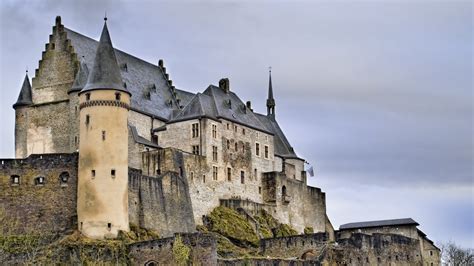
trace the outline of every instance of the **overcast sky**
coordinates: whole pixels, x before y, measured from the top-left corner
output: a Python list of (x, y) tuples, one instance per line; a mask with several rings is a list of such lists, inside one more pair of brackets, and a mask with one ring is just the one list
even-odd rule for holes
[(216, 84), (221, 77), (229, 77), (232, 90), (244, 100), (251, 100), (255, 111), (264, 112), (268, 81), (268, 66), (272, 66), (277, 119), (298, 154), (314, 165), (317, 177), (310, 178), (310, 185), (321, 187), (327, 194), (327, 212), (334, 226), (357, 221), (411, 217), (421, 224), (420, 228), (436, 243), (452, 240), (466, 247), (474, 247), (473, 122), (473, 4), (469, 1), (387, 1), (383, 3), (355, 1), (301, 2), (268, 1), (155, 3), (151, 1), (102, 2), (96, 1), (1, 1), (0, 79), (2, 126), (0, 130), (0, 157), (14, 157), (14, 112), (11, 106), (16, 101), (27, 67), (33, 75), (57, 15), (61, 15), (65, 26), (98, 40), (103, 23), (103, 15), (107, 12), (109, 30), (115, 47), (153, 63), (163, 58), (174, 84), (179, 88), (194, 92), (203, 91), (210, 83)]

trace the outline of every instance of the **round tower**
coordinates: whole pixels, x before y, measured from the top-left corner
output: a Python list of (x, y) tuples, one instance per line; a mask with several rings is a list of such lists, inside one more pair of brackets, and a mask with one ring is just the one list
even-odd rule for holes
[(28, 74), (26, 73), (22, 87), (17, 101), (13, 106), (15, 110), (15, 158), (24, 158), (28, 156), (27, 143), (28, 114), (28, 106), (34, 103), (32, 101), (32, 96), (31, 83), (30, 85)]
[(86, 236), (99, 239), (116, 237), (119, 231), (129, 231), (128, 206), (128, 129), (127, 120), (131, 94), (124, 88), (116, 58), (106, 23), (103, 28), (92, 69), (88, 76), (87, 83), (79, 94), (79, 107), (80, 111), (79, 128), (80, 138), (79, 147), (78, 194), (77, 204), (78, 226), (80, 231)]

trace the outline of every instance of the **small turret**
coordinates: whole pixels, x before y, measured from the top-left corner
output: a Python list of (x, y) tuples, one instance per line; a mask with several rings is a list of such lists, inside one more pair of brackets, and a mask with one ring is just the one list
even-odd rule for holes
[(26, 73), (22, 87), (16, 103), (13, 106), (14, 110), (15, 109), (19, 107), (31, 105), (33, 103), (32, 100), (32, 92), (31, 85), (29, 79), (27, 71)]
[(117, 237), (119, 231), (129, 231), (128, 208), (128, 129), (127, 120), (131, 94), (123, 85), (119, 67), (106, 24), (105, 22), (103, 28), (92, 69), (88, 76), (86, 84), (79, 94), (79, 106), (80, 110), (79, 127), (80, 136), (79, 147), (78, 192), (77, 209), (79, 230), (88, 237), (100, 239)]
[(275, 101), (273, 97), (272, 81), (271, 74), (271, 66), (269, 69), (269, 81), (268, 96), (266, 104), (267, 106), (267, 116), (268, 116), (274, 119), (275, 117)]
[(89, 74), (89, 70), (83, 58), (82, 58), (76, 75), (75, 79), (71, 88), (68, 92), (68, 93), (81, 91), (85, 86), (87, 83)]

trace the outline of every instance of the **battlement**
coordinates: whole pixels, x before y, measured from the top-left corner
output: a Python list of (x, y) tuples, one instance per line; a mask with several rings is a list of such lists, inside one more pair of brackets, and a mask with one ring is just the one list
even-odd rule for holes
[(192, 264), (205, 265), (216, 265), (217, 259), (217, 246), (216, 239), (211, 234), (197, 233), (190, 234), (176, 234), (172, 237), (148, 241), (140, 242), (129, 245), (129, 256), (134, 265), (147, 265), (150, 263), (155, 263), (155, 265), (159, 265), (164, 264), (164, 265), (173, 264), (174, 260), (173, 253), (173, 248), (178, 235), (181, 237), (182, 243), (190, 248), (189, 262)]

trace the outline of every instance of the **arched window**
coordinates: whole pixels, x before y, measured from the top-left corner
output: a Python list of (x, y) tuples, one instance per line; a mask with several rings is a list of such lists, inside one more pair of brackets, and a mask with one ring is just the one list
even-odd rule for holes
[(39, 185), (44, 185), (45, 181), (45, 178), (41, 176), (40, 177), (36, 177), (34, 180), (35, 185), (41, 186)]
[(287, 196), (287, 191), (286, 186), (282, 186), (282, 196), (285, 197)]
[(70, 177), (68, 172), (62, 172), (59, 177), (61, 185), (62, 184), (66, 184), (68, 182), (69, 178)]
[(19, 185), (20, 183), (20, 177), (17, 175), (12, 175), (11, 178), (11, 184), (14, 185)]

